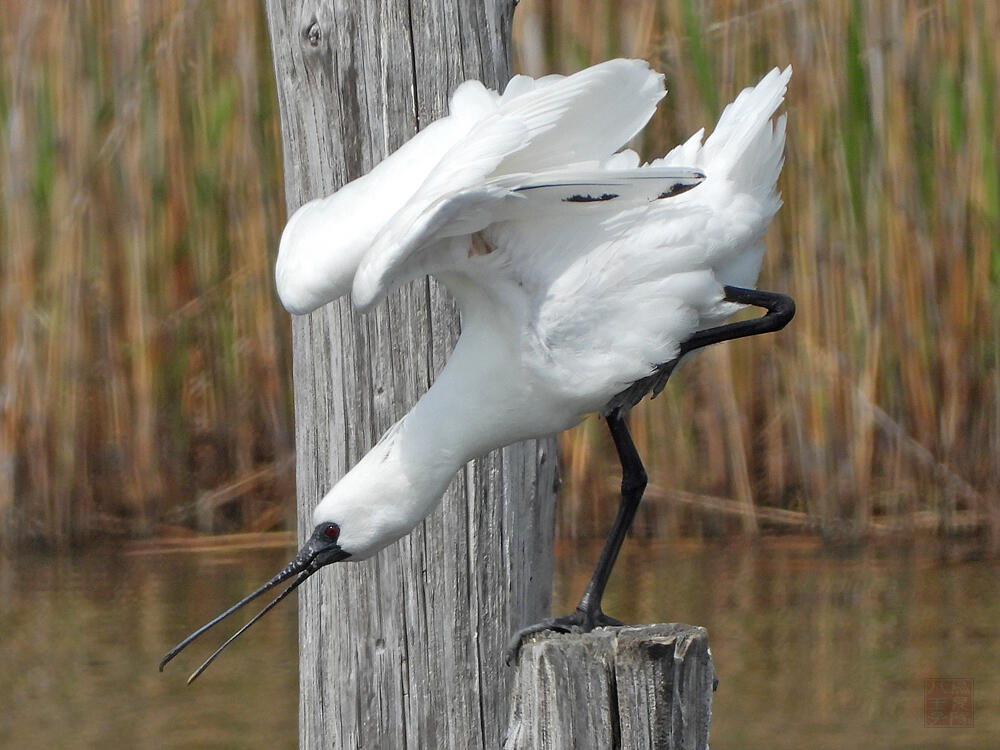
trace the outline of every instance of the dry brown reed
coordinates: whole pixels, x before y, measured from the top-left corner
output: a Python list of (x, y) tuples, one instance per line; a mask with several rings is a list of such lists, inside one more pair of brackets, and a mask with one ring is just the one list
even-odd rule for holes
[[(794, 66), (787, 103), (789, 142), (781, 187), (786, 203), (771, 233), (761, 287), (789, 292), (798, 300), (798, 318), (781, 334), (715, 347), (676, 375), (664, 396), (634, 412), (635, 431), (652, 475), (661, 487), (642, 517), (649, 532), (713, 534), (731, 528), (786, 527), (771, 510), (798, 511), (822, 535), (858, 537), (890, 527), (952, 531), (977, 529), (996, 542), (1000, 537), (1000, 370), (998, 364), (1000, 253), (1000, 172), (998, 152), (1000, 6), (989, 2), (859, 2), (640, 0), (549, 0), (522, 4), (515, 37), (520, 65), (527, 72), (564, 72), (616, 55), (645, 57), (666, 73), (670, 93), (640, 150), (652, 156), (716, 118), (723, 103), (774, 66)], [(598, 531), (588, 523), (610, 513), (606, 477), (612, 472), (607, 441), (589, 424), (564, 437), (564, 451), (572, 457), (567, 494), (600, 511), (578, 516), (567, 502), (558, 522), (574, 533)], [(719, 509), (720, 496), (742, 510)]]
[[(70, 539), (105, 531), (143, 536), (165, 523), (195, 524), (208, 531), (281, 524), (290, 512), (289, 437), (287, 322), (273, 304), (272, 257), (283, 220), (277, 114), (266, 29), (258, 7), (247, 3), (119, 0), (40, 2), (4, 2), (0, 24), (0, 173), (4, 174), (0, 234), (3, 250), (0, 286), (3, 371), (0, 395), (0, 537)], [(219, 494), (226, 485), (244, 483), (236, 499)]]
[[(676, 374), (664, 396), (635, 410), (635, 435), (656, 485), (640, 518), (640, 532), (662, 535), (810, 528), (826, 536), (856, 537), (885, 530), (982, 530), (1000, 540), (1000, 314), (1000, 170), (997, 135), (1000, 10), (993, 2), (837, 1), (523, 0), (515, 29), (516, 67), (527, 73), (566, 72), (617, 54), (644, 57), (666, 72), (670, 93), (639, 150), (653, 156), (715, 118), (724, 102), (776, 64), (795, 67), (788, 98), (789, 146), (781, 186), (786, 203), (772, 231), (761, 285), (796, 296), (799, 316), (782, 334), (716, 347)], [(242, 2), (11, 0), (0, 8), (0, 176), (0, 337), (0, 538), (69, 539), (97, 532), (146, 535), (171, 524), (221, 532), (288, 525), (291, 509), (288, 321), (275, 302), (270, 268), (284, 217), (278, 124), (266, 30), (259, 4)], [(563, 439), (567, 497), (560, 505), (559, 533), (575, 537), (602, 533), (614, 503), (606, 480), (616, 472), (602, 425), (591, 419)]]

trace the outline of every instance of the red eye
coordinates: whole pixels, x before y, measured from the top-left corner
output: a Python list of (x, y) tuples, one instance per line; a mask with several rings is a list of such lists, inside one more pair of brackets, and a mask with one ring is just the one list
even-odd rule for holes
[(324, 532), (325, 536), (331, 539), (335, 539), (339, 536), (340, 530), (339, 526), (335, 524), (330, 524), (325, 528)]

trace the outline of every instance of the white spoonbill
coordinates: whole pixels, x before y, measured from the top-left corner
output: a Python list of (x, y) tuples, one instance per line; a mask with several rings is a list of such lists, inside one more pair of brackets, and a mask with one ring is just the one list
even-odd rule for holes
[[(783, 295), (751, 290), (760, 269), (766, 228), (781, 204), (775, 186), (783, 161), (785, 118), (771, 119), (783, 99), (791, 70), (773, 70), (728, 106), (707, 141), (701, 131), (663, 157), (641, 167), (636, 152), (619, 149), (645, 126), (664, 94), (663, 77), (642, 61), (615, 59), (568, 76), (514, 77), (501, 95), (472, 80), (459, 86), (451, 97), (449, 115), (427, 127), (371, 171), (330, 196), (304, 204), (290, 219), (281, 238), (276, 270), (277, 292), (288, 311), (303, 315), (349, 292), (356, 307), (367, 311), (398, 284), (432, 273), (452, 292), (461, 310), (462, 332), (451, 357), (431, 388), (317, 504), (313, 534), (288, 566), (260, 588), (184, 640), (164, 657), (160, 668), (200, 634), (275, 585), (292, 578), (286, 590), (246, 624), (192, 675), (193, 680), (233, 639), (321, 567), (334, 562), (364, 560), (408, 533), (435, 507), (454, 474), (470, 459), (516, 441), (563, 431), (593, 411), (605, 414), (623, 469), (621, 506), (595, 571), (575, 613), (528, 628), (585, 629), (616, 622), (601, 612), (601, 596), (647, 480), (623, 416), (648, 393), (660, 390), (682, 354), (714, 342), (779, 329), (793, 316), (794, 303)], [(769, 309), (762, 318), (723, 325), (727, 317), (747, 303)]]

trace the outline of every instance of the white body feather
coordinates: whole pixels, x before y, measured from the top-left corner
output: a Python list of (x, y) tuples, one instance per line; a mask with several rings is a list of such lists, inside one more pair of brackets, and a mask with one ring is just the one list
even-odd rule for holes
[(471, 81), (455, 90), (449, 116), (432, 124), (369, 173), (327, 198), (306, 204), (290, 220), (281, 239), (276, 274), (279, 295), (290, 312), (305, 313), (351, 291), (356, 306), (367, 310), (398, 284), (430, 272), (455, 295), (462, 313), (462, 335), (445, 369), (425, 396), (318, 504), (315, 520), (340, 523), (342, 547), (360, 560), (410, 531), (435, 506), (454, 473), (469, 459), (517, 440), (561, 431), (676, 354), (681, 343), (702, 327), (715, 325), (738, 308), (723, 301), (723, 285), (754, 286), (761, 265), (764, 232), (780, 204), (775, 185), (782, 163), (785, 119), (771, 120), (785, 93), (791, 69), (773, 71), (726, 108), (713, 134), (703, 143), (701, 131), (661, 159), (641, 167), (634, 151), (615, 152), (645, 125), (664, 93), (662, 78), (641, 61), (613, 60), (568, 77), (514, 78), (501, 96)]

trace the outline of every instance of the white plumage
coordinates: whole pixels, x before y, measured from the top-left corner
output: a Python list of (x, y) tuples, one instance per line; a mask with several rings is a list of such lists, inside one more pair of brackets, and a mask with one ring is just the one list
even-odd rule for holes
[(281, 241), (276, 274), (279, 296), (289, 310), (304, 314), (350, 291), (357, 308), (369, 309), (397, 284), (433, 273), (455, 295), (461, 309), (463, 333), (447, 365), (428, 393), (320, 503), (314, 519), (339, 523), (342, 547), (358, 560), (405, 534), (436, 505), (451, 476), (469, 459), (513, 441), (563, 430), (678, 353), (679, 344), (697, 330), (719, 323), (739, 307), (723, 300), (723, 285), (753, 286), (760, 267), (765, 229), (781, 203), (774, 187), (782, 164), (785, 118), (770, 119), (782, 101), (791, 70), (774, 70), (725, 109), (713, 134), (702, 144), (702, 130), (660, 159), (641, 167), (635, 151), (617, 151), (647, 123), (664, 92), (663, 77), (642, 61), (616, 59), (569, 76), (515, 77), (501, 96), (472, 81), (457, 87), (448, 116), (429, 126), (367, 174), (331, 196), (305, 205), (290, 219)]
[[(501, 95), (472, 80), (456, 88), (448, 115), (425, 129), (368, 173), (329, 197), (305, 204), (290, 219), (281, 240), (276, 270), (277, 291), (287, 310), (301, 315), (350, 292), (357, 308), (368, 310), (397, 285), (429, 273), (440, 279), (459, 302), (463, 332), (444, 370), (426, 394), (317, 505), (314, 535), (285, 572), (180, 644), (164, 662), (210, 626), (281, 580), (297, 576), (289, 590), (329, 561), (364, 559), (412, 530), (439, 501), (452, 476), (470, 459), (517, 440), (562, 431), (679, 353), (694, 333), (719, 323), (740, 307), (724, 300), (724, 286), (753, 287), (760, 268), (765, 230), (781, 203), (775, 188), (784, 149), (785, 117), (771, 121), (784, 96), (791, 70), (773, 70), (725, 109), (712, 135), (703, 142), (702, 130), (663, 157), (641, 167), (635, 152), (618, 150), (646, 125), (664, 94), (663, 77), (642, 61), (617, 59), (568, 76), (514, 77)], [(592, 615), (599, 612), (601, 582), (587, 601)]]

